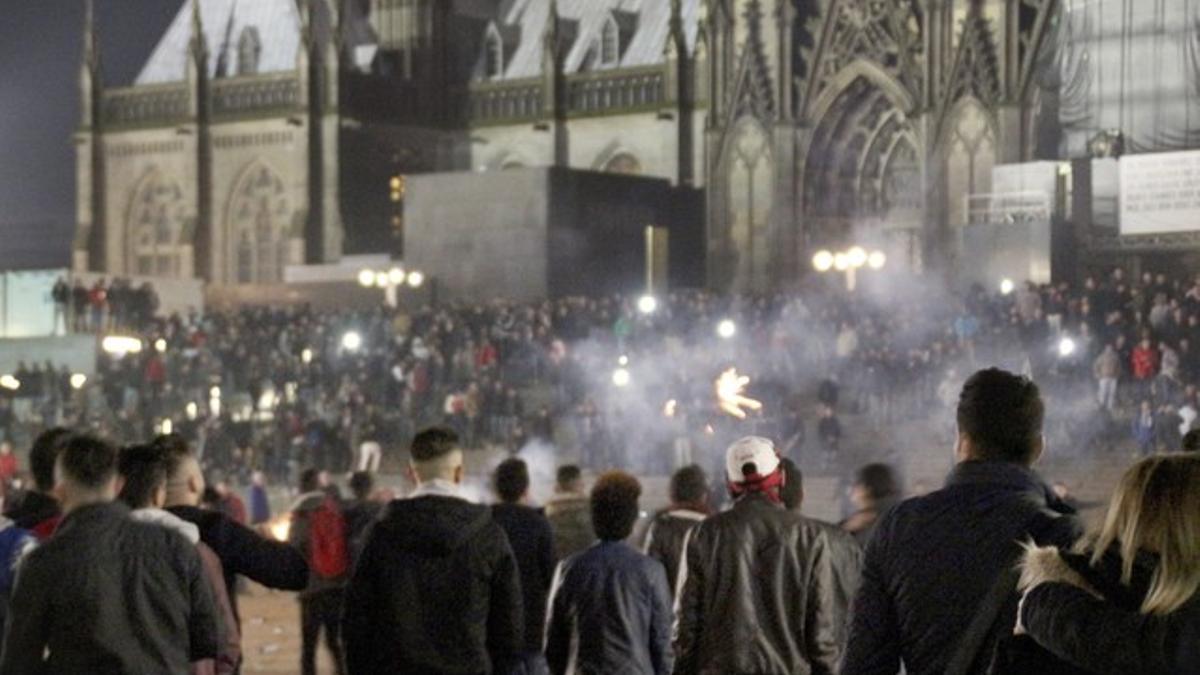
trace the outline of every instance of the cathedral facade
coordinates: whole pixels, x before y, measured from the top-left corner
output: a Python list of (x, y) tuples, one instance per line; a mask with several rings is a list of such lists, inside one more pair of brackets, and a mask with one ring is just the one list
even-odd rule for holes
[(713, 288), (760, 290), (786, 285), (807, 272), (813, 250), (858, 241), (887, 248), (896, 262), (918, 269), (953, 264), (955, 228), (967, 223), (968, 196), (990, 193), (993, 165), (1055, 157), (1059, 143), (1045, 131), (1059, 112), (1041, 77), (1059, 0), (187, 0), (132, 86), (106, 87), (102, 81), (99, 38), (88, 22), (80, 81), (83, 110), (76, 142), (78, 150), (78, 228), (74, 248), (75, 267), (108, 273), (201, 278), (214, 283), (278, 282), (286, 265), (336, 261), (345, 251), (400, 253), (408, 175), (553, 166), (654, 176), (705, 189), (707, 281)]

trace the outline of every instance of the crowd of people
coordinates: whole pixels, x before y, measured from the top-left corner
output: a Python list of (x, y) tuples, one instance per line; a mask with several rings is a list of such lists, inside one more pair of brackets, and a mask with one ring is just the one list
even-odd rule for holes
[[(956, 296), (914, 281), (851, 293), (820, 278), (792, 291), (757, 297), (680, 291), (660, 299), (654, 313), (641, 313), (633, 297), (570, 298), (532, 303), (465, 303), (415, 309), (380, 307), (364, 311), (266, 307), (153, 317), (153, 288), (97, 282), (104, 300), (92, 329), (136, 335), (142, 350), (101, 353), (96, 374), (85, 378), (52, 364), (20, 366), (15, 390), (0, 387), (0, 437), (26, 444), (41, 429), (57, 425), (88, 428), (106, 437), (135, 440), (169, 428), (197, 446), (203, 466), (243, 486), (258, 469), (274, 482), (292, 484), (305, 465), (340, 471), (392, 458), (419, 427), (442, 423), (456, 430), (468, 448), (503, 447), (513, 452), (541, 441), (595, 469), (622, 465), (663, 474), (698, 457), (713, 457), (749, 424), (754, 433), (780, 438), (788, 456), (823, 453), (833, 466), (849, 422), (876, 427), (930, 425), (948, 439), (953, 421), (945, 414), (965, 374), (980, 364), (996, 363), (1035, 378), (1054, 405), (1046, 429), (1056, 448), (1070, 452), (1137, 447), (1143, 454), (1172, 446), (1195, 424), (1200, 373), (1200, 281), (1147, 274), (1133, 280), (1119, 268), (1078, 285), (1025, 285), (1005, 294), (975, 286)], [(713, 381), (731, 365), (750, 378), (749, 395), (769, 403), (735, 426), (713, 404)], [(625, 386), (614, 386), (614, 368), (626, 370)], [(726, 321), (737, 335), (717, 336), (716, 327)]]
[[(316, 467), (301, 471), (285, 534), (276, 540), (239, 522), (220, 495), (211, 496), (194, 449), (177, 433), (120, 448), (92, 434), (57, 428), (40, 435), (29, 454), (35, 485), (7, 505), (0, 540), (1, 675), (49, 673), (238, 673), (242, 659), (236, 576), (300, 594), (302, 632), (301, 673), (315, 674), (321, 633), (337, 673), (515, 673), (777, 674), (808, 673), (1183, 673), (1200, 671), (1200, 453), (1186, 448), (1138, 460), (1121, 477), (1102, 523), (1090, 531), (1033, 469), (1045, 447), (1046, 402), (1033, 380), (993, 367), (971, 374), (955, 399), (955, 466), (942, 489), (905, 500), (886, 466), (865, 466), (855, 482), (857, 513), (837, 526), (803, 516), (803, 475), (774, 439), (748, 435), (728, 445), (718, 477), (693, 464), (672, 474), (669, 506), (643, 520), (640, 479), (625, 470), (606, 470), (586, 491), (579, 466), (560, 467), (554, 497), (542, 507), (532, 504), (529, 466), (512, 456), (492, 471), (493, 504), (475, 503), (464, 490), (466, 448), (455, 429), (434, 426), (413, 435), (407, 469), (414, 488), (403, 499), (374, 489), (369, 471), (353, 474), (349, 499)], [(712, 482), (724, 485), (726, 507), (712, 500)]]

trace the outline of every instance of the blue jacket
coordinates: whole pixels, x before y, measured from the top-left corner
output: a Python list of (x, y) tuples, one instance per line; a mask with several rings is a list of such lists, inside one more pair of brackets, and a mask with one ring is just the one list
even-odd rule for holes
[(665, 570), (660, 562), (638, 552), (623, 542), (603, 541), (567, 558), (559, 564), (552, 587), (545, 650), (551, 672), (557, 675), (568, 673), (616, 675), (663, 675), (670, 672), (673, 664), (671, 645), (672, 601)]

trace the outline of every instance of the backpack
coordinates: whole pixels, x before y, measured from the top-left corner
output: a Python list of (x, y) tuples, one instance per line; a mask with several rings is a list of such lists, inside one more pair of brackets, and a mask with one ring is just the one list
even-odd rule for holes
[(350, 563), (345, 520), (333, 497), (325, 497), (321, 505), (309, 514), (309, 560), (312, 571), (321, 579), (336, 579), (342, 577), (349, 571)]

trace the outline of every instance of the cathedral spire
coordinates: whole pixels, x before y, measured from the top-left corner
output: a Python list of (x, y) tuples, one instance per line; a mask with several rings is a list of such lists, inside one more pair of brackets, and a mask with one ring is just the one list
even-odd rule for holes
[(191, 38), (189, 44), (189, 48), (193, 57), (201, 68), (206, 67), (208, 52), (208, 48), (200, 10), (200, 0), (192, 0), (191, 25)]
[(100, 52), (98, 32), (94, 14), (94, 0), (86, 0), (85, 7), (85, 18), (83, 36), (83, 61), (85, 68), (91, 72), (94, 78), (100, 72)]

